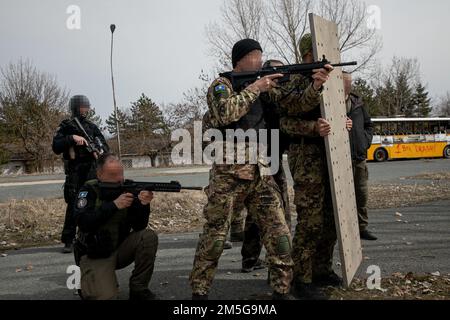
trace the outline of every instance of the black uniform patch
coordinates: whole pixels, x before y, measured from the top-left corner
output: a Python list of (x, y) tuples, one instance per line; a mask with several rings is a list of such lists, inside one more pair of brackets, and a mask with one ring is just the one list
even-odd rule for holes
[(86, 198), (81, 198), (79, 199), (78, 199), (77, 203), (77, 207), (78, 209), (82, 209), (85, 208), (88, 202)]

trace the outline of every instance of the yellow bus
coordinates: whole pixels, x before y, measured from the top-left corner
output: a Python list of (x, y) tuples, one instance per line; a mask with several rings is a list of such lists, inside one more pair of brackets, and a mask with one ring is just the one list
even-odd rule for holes
[(391, 118), (387, 119), (373, 119), (374, 127), (374, 133), (372, 145), (368, 151), (368, 160), (373, 161), (382, 162), (393, 159), (441, 158), (445, 158), (450, 159), (450, 118)]

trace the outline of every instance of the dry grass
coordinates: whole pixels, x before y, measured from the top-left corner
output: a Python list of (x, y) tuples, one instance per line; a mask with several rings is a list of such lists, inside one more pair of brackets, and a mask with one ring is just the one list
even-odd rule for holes
[[(59, 243), (60, 236), (64, 220), (66, 205), (63, 199), (34, 199), (32, 200), (12, 200), (7, 203), (0, 203), (0, 250), (24, 247), (36, 245), (45, 245)], [(152, 228), (161, 233), (173, 233), (194, 231), (200, 229), (204, 222), (202, 214), (203, 207), (206, 202), (206, 197), (203, 192), (197, 191), (192, 192), (172, 193), (157, 193), (152, 203), (151, 218), (150, 224)]]
[(406, 179), (425, 180), (445, 181), (450, 181), (450, 172), (442, 172), (440, 173), (427, 173), (411, 177), (406, 178)]
[(427, 184), (401, 185), (390, 184), (388, 185), (374, 185), (369, 187), (370, 194), (368, 204), (368, 209), (380, 209), (404, 207), (410, 207), (421, 204), (434, 201), (446, 200), (450, 200), (450, 180), (441, 183), (433, 181)]
[[(368, 283), (373, 285), (373, 280), (355, 278), (349, 289), (328, 287), (323, 290), (330, 300), (450, 300), (450, 274), (443, 275), (437, 274), (416, 274), (410, 273), (406, 274), (396, 273), (388, 277), (381, 279), (381, 283), (379, 287), (370, 289), (368, 287)], [(249, 300), (271, 300), (271, 294), (257, 294), (252, 296)]]
[(13, 248), (39, 244), (48, 244), (58, 242), (60, 235), (64, 219), (65, 207), (65, 203), (63, 199), (53, 199), (49, 200), (39, 199), (33, 200), (13, 200), (8, 203), (0, 203), (0, 249)]
[[(32, 200), (13, 200), (7, 203), (0, 203), (0, 250), (30, 246), (59, 243), (60, 235), (64, 219), (65, 205), (63, 199), (34, 199)], [(206, 201), (205, 193), (198, 191), (184, 191), (180, 193), (157, 193), (152, 204), (151, 221), (150, 226), (161, 233), (195, 232), (200, 230), (204, 222), (202, 211)], [(429, 180), (426, 184), (378, 185), (369, 185), (369, 202), (368, 207), (372, 209), (391, 208), (411, 206), (432, 201), (450, 199), (450, 173), (421, 175), (420, 179)], [(291, 200), (291, 206), (294, 222), (296, 218), (295, 208)], [(290, 192), (290, 199), (293, 199), (293, 191), (291, 187)]]

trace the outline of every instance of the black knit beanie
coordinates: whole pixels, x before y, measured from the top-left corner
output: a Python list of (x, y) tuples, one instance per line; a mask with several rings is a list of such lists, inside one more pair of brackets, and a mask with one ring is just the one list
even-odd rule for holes
[(255, 50), (260, 50), (262, 53), (263, 51), (260, 44), (256, 41), (252, 39), (244, 39), (239, 41), (233, 46), (232, 53), (232, 60), (233, 68), (235, 68), (238, 62), (245, 56), (249, 53)]

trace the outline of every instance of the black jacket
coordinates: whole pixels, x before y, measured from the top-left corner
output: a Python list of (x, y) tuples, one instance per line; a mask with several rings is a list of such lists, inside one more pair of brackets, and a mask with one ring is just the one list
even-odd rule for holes
[(350, 95), (351, 105), (351, 109), (347, 116), (353, 121), (353, 127), (350, 133), (350, 141), (352, 160), (362, 161), (367, 159), (367, 151), (370, 147), (372, 143), (373, 133), (373, 124), (369, 115), (365, 109), (363, 102), (361, 98), (355, 94), (351, 93)]
[[(53, 141), (52, 148), (54, 153), (58, 155), (62, 153), (65, 160), (71, 160), (69, 152), (70, 148), (73, 147), (76, 155), (75, 161), (95, 161), (94, 157), (90, 154), (89, 154), (84, 146), (77, 146), (72, 137), (74, 135), (83, 136), (82, 132), (78, 129), (75, 123), (71, 119), (67, 119), (62, 121), (54, 136)], [(99, 138), (106, 148), (108, 148), (107, 144), (104, 137), (98, 127), (93, 123), (87, 120), (82, 120), (81, 123), (86, 132), (94, 139), (97, 137)]]
[(137, 199), (133, 202), (132, 206), (127, 209), (119, 210), (114, 203), (112, 199), (101, 199), (100, 191), (97, 180), (90, 180), (79, 191), (78, 198), (75, 204), (74, 213), (74, 218), (79, 229), (79, 237), (82, 243), (86, 247), (88, 254), (93, 253), (91, 258), (107, 257), (115, 250), (119, 247), (122, 242), (128, 237), (132, 230), (136, 232), (146, 229), (149, 221), (150, 209), (150, 205), (143, 206)]

